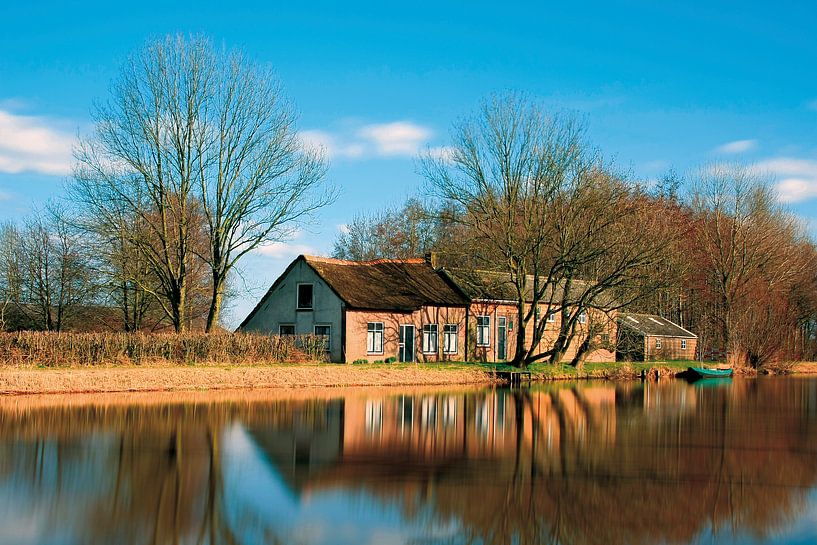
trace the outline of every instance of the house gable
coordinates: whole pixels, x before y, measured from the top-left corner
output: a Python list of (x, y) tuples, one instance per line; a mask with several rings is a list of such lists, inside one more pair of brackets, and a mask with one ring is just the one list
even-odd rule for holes
[[(273, 284), (258, 304), (237, 329), (241, 331), (268, 334), (279, 334), (282, 326), (291, 327), (295, 334), (315, 334), (315, 326), (329, 326), (330, 346), (330, 357), (332, 361), (341, 361), (343, 352), (343, 314), (344, 302), (335, 291), (301, 256), (295, 260)], [(312, 309), (298, 309), (298, 286), (302, 284), (312, 285)]]

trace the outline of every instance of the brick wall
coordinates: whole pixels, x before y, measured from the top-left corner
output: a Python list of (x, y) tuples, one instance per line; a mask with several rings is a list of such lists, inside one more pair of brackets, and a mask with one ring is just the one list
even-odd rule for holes
[(682, 348), (683, 339), (672, 337), (659, 337), (647, 336), (644, 341), (645, 343), (645, 360), (691, 360), (695, 359), (697, 344), (697, 339), (684, 339), (686, 342), (686, 347)]

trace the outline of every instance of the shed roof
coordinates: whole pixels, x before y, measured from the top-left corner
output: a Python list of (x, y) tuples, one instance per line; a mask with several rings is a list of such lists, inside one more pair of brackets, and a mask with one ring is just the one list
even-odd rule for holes
[(618, 322), (622, 325), (644, 336), (656, 336), (686, 338), (697, 338), (697, 336), (684, 328), (658, 315), (623, 312), (618, 315)]

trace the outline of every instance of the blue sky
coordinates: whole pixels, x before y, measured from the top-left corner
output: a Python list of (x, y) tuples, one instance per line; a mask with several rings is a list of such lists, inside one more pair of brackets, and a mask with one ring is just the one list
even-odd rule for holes
[(523, 91), (556, 109), (571, 109), (586, 119), (590, 138), (606, 155), (635, 176), (652, 179), (672, 168), (682, 173), (710, 161), (731, 160), (749, 163), (775, 177), (785, 200), (812, 225), (817, 225), (817, 8), (811, 2), (689, 2), (674, 6), (657, 2), (594, 2), (572, 3), (476, 2), (340, 3), (314, 1), (303, 7), (294, 3), (182, 2), (168, 8), (164, 2), (117, 3), (3, 3), (0, 8), (3, 31), (0, 35), (0, 220), (18, 219), (35, 205), (60, 194), (70, 168), (72, 137), (88, 130), (92, 101), (106, 96), (109, 84), (126, 55), (150, 38), (170, 33), (204, 33), (220, 44), (241, 48), (258, 62), (272, 64), (300, 112), (304, 139), (323, 143), (330, 155), (329, 179), (342, 190), (340, 199), (290, 244), (271, 246), (250, 257), (244, 266), (248, 283), (232, 310), (233, 322), (241, 320), (263, 290), (298, 252), (328, 253), (339, 228), (357, 212), (399, 202), (421, 186), (413, 158), (418, 150), (445, 145), (450, 123), (473, 110), (488, 93), (507, 90)]

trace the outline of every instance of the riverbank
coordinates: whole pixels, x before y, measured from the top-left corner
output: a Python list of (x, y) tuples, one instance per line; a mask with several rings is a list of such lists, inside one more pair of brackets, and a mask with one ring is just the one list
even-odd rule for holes
[(496, 382), (495, 377), (484, 367), (461, 364), (441, 365), (356, 365), (298, 364), (292, 365), (219, 367), (215, 366), (132, 366), (42, 369), (26, 368), (19, 369), (7, 368), (0, 371), (0, 394), (41, 394), (139, 392), (200, 390), (290, 388), (317, 388), (363, 386), (415, 386), (438, 385), (489, 384)]
[[(20, 367), (0, 367), (0, 394), (12, 395), (29, 394), (201, 391), (241, 389), (289, 389), (312, 388), (465, 385), (487, 385), (500, 383), (494, 370), (512, 370), (510, 366), (474, 363), (404, 364), (300, 364), (218, 366), (140, 365), (44, 368)], [(567, 365), (534, 364), (530, 368), (532, 381), (542, 381), (597, 379), (608, 380), (630, 380), (673, 376), (687, 369), (689, 362), (651, 362), (647, 363), (587, 363), (580, 370)]]

